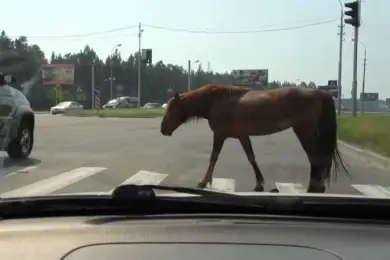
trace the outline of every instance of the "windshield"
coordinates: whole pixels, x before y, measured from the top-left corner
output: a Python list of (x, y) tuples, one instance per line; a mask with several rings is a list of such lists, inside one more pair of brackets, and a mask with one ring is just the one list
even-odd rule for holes
[[(362, 17), (357, 40), (352, 25), (344, 22), (340, 27), (341, 11), (350, 10), (339, 0), (301, 2), (284, 0), (266, 1), (200, 1), (192, 4), (188, 1), (112, 1), (92, 6), (88, 2), (69, 0), (59, 10), (57, 1), (47, 1), (44, 5), (24, 2), (3, 8), (0, 39), (0, 72), (14, 76), (16, 81), (12, 86), (22, 89), (32, 108), (15, 100), (9, 101), (8, 89), (0, 87), (0, 107), (5, 107), (6, 115), (0, 115), (0, 196), (17, 197), (40, 195), (58, 196), (65, 193), (111, 192), (117, 185), (133, 183), (200, 188), (224, 192), (255, 192), (260, 195), (264, 192), (296, 194), (324, 194), (390, 197), (390, 89), (388, 85), (390, 18), (384, 10), (390, 10), (390, 1), (362, 1)], [(22, 115), (33, 111), (35, 123), (20, 124)], [(53, 108), (69, 106), (70, 101), (80, 104), (64, 109)], [(8, 55), (15, 55), (20, 58), (3, 58)], [(165, 189), (159, 195), (171, 193)], [(42, 17), (42, 5), (46, 13)]]

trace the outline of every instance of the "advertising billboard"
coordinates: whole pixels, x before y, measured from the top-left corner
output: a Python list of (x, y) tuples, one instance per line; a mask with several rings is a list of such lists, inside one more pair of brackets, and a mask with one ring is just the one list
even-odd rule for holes
[(268, 69), (247, 69), (245, 70), (233, 70), (232, 73), (233, 79), (233, 83), (234, 85), (243, 86), (257, 86), (266, 87), (268, 84)]
[(360, 98), (361, 99), (363, 99), (365, 101), (378, 101), (379, 97), (379, 93), (369, 93), (365, 92), (367, 93), (361, 93)]
[(48, 64), (43, 66), (42, 71), (42, 80), (44, 85), (54, 85), (58, 84), (63, 85), (73, 85), (74, 83), (74, 65), (72, 64)]

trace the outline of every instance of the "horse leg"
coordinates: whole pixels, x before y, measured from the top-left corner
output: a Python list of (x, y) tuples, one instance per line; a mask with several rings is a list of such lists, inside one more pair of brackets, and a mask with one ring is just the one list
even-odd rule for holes
[(293, 127), (293, 129), (305, 152), (306, 152), (310, 165), (310, 178), (309, 185), (307, 191), (309, 193), (324, 193), (326, 189), (325, 184), (324, 171), (326, 167), (324, 167), (323, 160), (318, 154), (316, 140), (317, 142), (316, 130), (308, 129), (306, 125), (302, 127)]
[(264, 191), (264, 178), (257, 164), (253, 150), (250, 138), (249, 136), (244, 136), (246, 137), (240, 137), (239, 140), (252, 167), (255, 173), (256, 179), (256, 185), (254, 189), (254, 191)]
[(213, 146), (209, 162), (209, 165), (206, 173), (203, 179), (198, 183), (197, 188), (205, 188), (209, 182), (211, 186), (212, 185), (212, 181), (214, 169), (220, 153), (222, 149), (224, 143), (227, 137), (214, 133), (213, 140)]

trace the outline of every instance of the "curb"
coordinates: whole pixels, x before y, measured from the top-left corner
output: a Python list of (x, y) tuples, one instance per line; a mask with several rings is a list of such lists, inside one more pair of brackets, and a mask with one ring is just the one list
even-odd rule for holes
[(363, 157), (369, 161), (369, 162), (373, 162), (382, 166), (386, 168), (390, 168), (390, 158), (388, 158), (379, 154), (372, 152), (373, 151), (363, 149), (347, 143), (343, 141), (338, 140), (338, 143), (344, 147), (352, 151), (361, 157)]

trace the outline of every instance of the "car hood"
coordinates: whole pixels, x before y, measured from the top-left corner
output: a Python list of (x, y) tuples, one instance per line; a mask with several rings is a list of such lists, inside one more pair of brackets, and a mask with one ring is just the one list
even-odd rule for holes
[[(324, 198), (341, 198), (362, 199), (382, 199), (389, 200), (389, 197), (382, 197), (361, 195), (345, 194), (339, 194), (333, 193), (329, 194), (311, 193), (284, 193), (262, 192), (220, 192), (222, 193), (231, 194), (246, 197), (244, 196), (251, 197), (287, 197), (292, 198), (296, 197), (319, 198), (323, 197)], [(112, 193), (112, 191), (107, 191), (105, 192), (87, 192), (65, 193), (57, 193), (53, 195), (46, 195), (55, 197), (60, 196), (110, 196)], [(159, 197), (195, 197), (200, 195), (189, 194), (173, 192), (165, 192), (156, 194)], [(19, 197), (12, 197), (17, 199)], [(5, 196), (1, 198), (6, 198)]]

